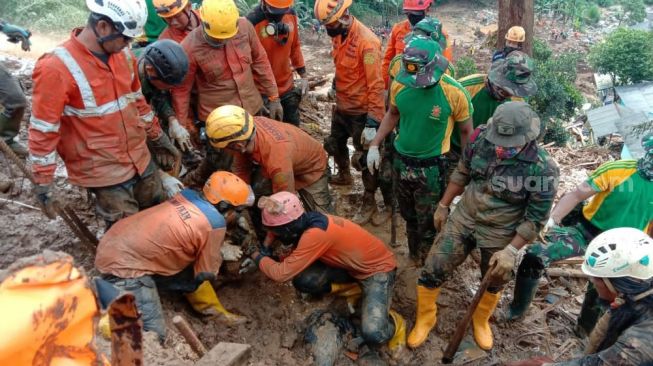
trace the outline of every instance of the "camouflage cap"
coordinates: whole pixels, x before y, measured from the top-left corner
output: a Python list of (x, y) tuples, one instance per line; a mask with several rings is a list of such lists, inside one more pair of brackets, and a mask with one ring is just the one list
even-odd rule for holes
[(405, 42), (408, 43), (409, 39), (414, 36), (421, 36), (425, 37), (430, 38), (438, 43), (442, 49), (446, 48), (446, 39), (443, 34), (442, 29), (442, 25), (440, 21), (436, 18), (432, 17), (426, 17), (415, 25), (412, 30), (405, 38)]
[(422, 37), (413, 37), (407, 43), (402, 56), (402, 62), (400, 71), (397, 75), (396, 80), (402, 84), (414, 88), (425, 88), (437, 84), (447, 69), (449, 61), (441, 55), (441, 49), (437, 43), (428, 38)]
[(647, 153), (649, 152), (653, 152), (653, 133), (648, 133), (642, 138), (641, 143), (643, 148)]
[(495, 61), (492, 65), (488, 75), (490, 83), (504, 90), (513, 96), (520, 97), (527, 97), (537, 94), (537, 86), (532, 76), (534, 69), (534, 62), (528, 55), (520, 51), (513, 51), (504, 59)]
[(522, 146), (534, 140), (538, 137), (540, 130), (540, 120), (529, 104), (521, 101), (503, 103), (497, 108), (492, 118), (488, 119), (488, 131), (485, 138), (490, 142), (498, 146), (507, 147), (513, 147)]

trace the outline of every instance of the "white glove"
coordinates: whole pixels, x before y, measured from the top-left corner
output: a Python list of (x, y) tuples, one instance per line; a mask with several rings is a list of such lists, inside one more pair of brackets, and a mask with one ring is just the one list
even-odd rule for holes
[(172, 140), (176, 141), (178, 145), (182, 151), (190, 151), (192, 145), (190, 139), (190, 135), (188, 131), (182, 126), (176, 118), (171, 118), (169, 121), (169, 135)]
[(309, 84), (308, 80), (304, 78), (301, 78), (297, 80), (298, 85), (301, 91), (301, 95), (302, 97), (307, 95), (309, 91)]
[(159, 171), (165, 193), (166, 193), (167, 198), (171, 198), (182, 190), (184, 189), (184, 185), (176, 178), (162, 171)]
[(377, 131), (374, 127), (365, 127), (361, 135), (361, 144), (365, 147), (369, 146), (369, 145), (373, 140), (376, 135)]
[(250, 258), (246, 258), (241, 264), (239, 272), (240, 275), (251, 272), (255, 271), (258, 267), (254, 261)]
[(367, 166), (370, 172), (370, 173), (374, 173), (376, 169), (380, 166), (380, 155), (378, 146), (370, 146), (370, 147), (367, 153)]
[(248, 232), (252, 230), (251, 229), (247, 220), (244, 216), (240, 216), (237, 220), (237, 223), (240, 228)]
[(552, 217), (549, 217), (549, 218), (543, 229), (543, 232), (546, 233), (551, 229), (558, 226), (558, 225)]
[(237, 261), (242, 257), (243, 253), (241, 247), (239, 246), (234, 245), (226, 243), (223, 243), (222, 247), (221, 248), (221, 254), (224, 261)]

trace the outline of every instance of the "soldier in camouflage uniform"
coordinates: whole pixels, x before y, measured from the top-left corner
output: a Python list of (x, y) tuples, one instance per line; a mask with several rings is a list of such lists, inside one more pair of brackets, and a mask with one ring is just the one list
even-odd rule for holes
[[(620, 160), (603, 164), (591, 174), (587, 181), (579, 185), (575, 190), (564, 195), (553, 210), (547, 225), (546, 243), (536, 243), (530, 246), (519, 267), (516, 280), (514, 299), (510, 306), (508, 319), (520, 318), (528, 308), (535, 295), (540, 278), (546, 268), (553, 262), (576, 256), (583, 255), (588, 244), (594, 237), (606, 230), (622, 227), (630, 227), (645, 231), (650, 227), (653, 220), (653, 135), (648, 135), (641, 141), (646, 153), (640, 160)], [(602, 311), (599, 305), (596, 292), (590, 285), (579, 318), (578, 332), (589, 334)], [(569, 213), (584, 201), (591, 198), (590, 202), (583, 207), (578, 224), (562, 227), (558, 226)]]
[[(406, 221), (407, 240), (411, 258), (418, 262), (422, 262), (433, 243), (436, 233), (431, 219), (444, 188), (444, 176), (446, 165), (442, 155), (449, 150), (449, 136), (454, 124), (460, 124), (467, 133), (471, 133), (471, 116), (473, 111), (468, 95), (456, 81), (443, 73), (447, 68), (448, 62), (441, 54), (439, 45), (428, 37), (413, 37), (408, 43), (403, 55), (401, 70), (391, 85), (389, 108), (375, 137), (370, 146), (367, 157), (367, 165), (371, 172), (380, 167), (379, 144), (400, 123), (400, 130), (394, 142), (395, 152), (393, 164), (393, 173), (397, 182), (395, 194), (397, 198), (401, 215)], [(468, 134), (461, 138), (461, 144), (466, 144)]]
[(467, 146), (434, 215), (434, 224), (437, 230), (443, 226), (448, 214), (448, 208), (454, 197), (462, 194), (462, 198), (446, 224), (442, 238), (432, 249), (421, 272), (417, 285), (417, 319), (408, 339), (408, 346), (415, 348), (423, 343), (436, 322), (436, 301), (442, 285), (475, 247), (481, 248), (481, 275), (495, 264), (492, 274), (493, 279), (473, 315), (474, 338), (481, 349), (488, 350), (492, 348), (493, 338), (488, 321), (500, 298), (503, 285), (510, 279), (517, 252), (521, 247), (535, 239), (547, 220), (557, 189), (559, 170), (556, 164), (546, 151), (537, 144), (536, 138), (539, 132), (539, 119), (527, 103), (521, 102), (509, 102), (499, 106), (487, 126), (480, 126)]

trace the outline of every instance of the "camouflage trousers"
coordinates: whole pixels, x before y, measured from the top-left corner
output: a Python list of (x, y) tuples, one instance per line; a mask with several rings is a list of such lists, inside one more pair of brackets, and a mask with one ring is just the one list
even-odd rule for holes
[(436, 235), (436, 231), (433, 222), (433, 216), (444, 189), (444, 174), (446, 170), (446, 163), (439, 157), (428, 159), (418, 159), (408, 158), (396, 152), (393, 164), (393, 172), (396, 182), (395, 193), (401, 215), (406, 222), (406, 232), (409, 250), (411, 257), (417, 260), (423, 260), (431, 248)]
[[(418, 278), (418, 284), (428, 288), (435, 288), (439, 287), (452, 276), (456, 268), (463, 263), (474, 248), (479, 247), (481, 255), (480, 271), (482, 278), (489, 268), (489, 261), (493, 254), (504, 247), (499, 246), (495, 247), (479, 246), (477, 238), (485, 239), (486, 233), (478, 232), (475, 222), (459, 212), (462, 208), (458, 207), (451, 215), (445, 227), (440, 240), (431, 249)], [(494, 280), (488, 288), (488, 292), (498, 293), (503, 287), (507, 281), (499, 280)], [(506, 238), (505, 243), (509, 242), (511, 238)]]
[(389, 315), (394, 290), (396, 270), (375, 274), (363, 280), (357, 280), (349, 275), (346, 270), (329, 266), (320, 261), (316, 261), (291, 280), (295, 288), (300, 292), (318, 296), (326, 295), (331, 292), (331, 285), (358, 282), (362, 290), (361, 303), (361, 332), (366, 344), (371, 347), (377, 347), (391, 339), (395, 331), (394, 323)]

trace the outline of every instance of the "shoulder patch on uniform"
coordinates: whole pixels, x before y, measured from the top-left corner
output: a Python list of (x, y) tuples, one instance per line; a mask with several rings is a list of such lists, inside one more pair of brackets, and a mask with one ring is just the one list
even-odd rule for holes
[(365, 52), (363, 58), (364, 64), (368, 65), (372, 65), (376, 63), (377, 61), (377, 57), (375, 52)]

